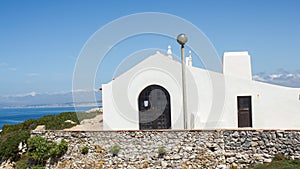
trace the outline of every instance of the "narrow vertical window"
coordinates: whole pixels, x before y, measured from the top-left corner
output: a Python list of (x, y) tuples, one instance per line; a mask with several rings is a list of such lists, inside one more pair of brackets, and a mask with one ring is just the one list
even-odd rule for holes
[(252, 127), (252, 111), (251, 96), (239, 96), (237, 97), (238, 115), (238, 127)]

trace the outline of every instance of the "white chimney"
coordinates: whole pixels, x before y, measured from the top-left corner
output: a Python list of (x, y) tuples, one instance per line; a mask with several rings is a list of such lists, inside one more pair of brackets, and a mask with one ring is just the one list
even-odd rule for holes
[(192, 66), (192, 60), (191, 51), (189, 51), (189, 55), (190, 56), (186, 57), (186, 65), (188, 66)]
[(174, 58), (172, 56), (172, 52), (171, 47), (172, 46), (168, 45), (167, 55), (170, 59)]
[(251, 60), (250, 56), (247, 51), (243, 51), (245, 52), (225, 52), (223, 56), (223, 74), (229, 76), (233, 76), (250, 80), (252, 80)]

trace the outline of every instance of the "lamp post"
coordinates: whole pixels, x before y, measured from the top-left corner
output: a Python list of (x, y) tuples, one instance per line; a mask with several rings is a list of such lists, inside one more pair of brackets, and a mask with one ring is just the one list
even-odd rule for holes
[(185, 60), (184, 53), (184, 47), (185, 43), (189, 40), (188, 39), (186, 35), (182, 33), (177, 36), (177, 41), (181, 46), (181, 54), (182, 66), (181, 64), (182, 70), (182, 93), (183, 99), (182, 97), (183, 101), (183, 117), (184, 125), (184, 129), (187, 129), (187, 115), (186, 98), (186, 86), (185, 81), (186, 83), (185, 74), (185, 69), (184, 58)]

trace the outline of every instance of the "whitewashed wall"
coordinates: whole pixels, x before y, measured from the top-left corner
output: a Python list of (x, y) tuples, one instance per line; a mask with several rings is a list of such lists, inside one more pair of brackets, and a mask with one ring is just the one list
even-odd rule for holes
[(148, 86), (153, 85), (158, 85), (164, 87), (169, 92), (171, 101), (171, 121), (172, 129), (182, 129), (183, 127), (182, 105), (181, 77), (181, 68), (178, 69), (178, 63), (159, 53), (149, 57), (131, 69), (108, 84), (103, 85), (103, 107), (104, 113), (103, 117), (104, 125), (104, 129), (128, 129), (139, 130), (139, 124), (138, 97), (142, 90)]
[[(237, 96), (252, 96), (252, 116), (253, 128), (270, 129), (299, 129), (300, 125), (299, 121), (300, 117), (300, 101), (299, 99), (300, 89), (296, 89), (267, 84), (250, 80), (249, 77), (249, 72), (243, 72), (248, 78), (241, 78), (242, 74), (233, 75), (235, 74), (226, 75), (201, 69), (194, 67), (187, 67), (187, 89), (188, 125), (190, 129), (234, 128), (238, 128)], [(143, 89), (150, 85), (159, 85), (165, 88), (169, 92), (171, 101), (171, 119), (172, 129), (183, 129), (181, 77), (181, 70), (180, 63), (173, 60), (159, 53), (149, 57), (128, 71), (109, 83), (103, 85), (103, 107), (104, 113), (103, 117), (105, 130), (139, 130), (139, 125), (138, 96)], [(245, 62), (247, 70), (250, 63), (250, 59), (246, 58), (249, 62)], [(244, 66), (240, 65), (240, 69)]]

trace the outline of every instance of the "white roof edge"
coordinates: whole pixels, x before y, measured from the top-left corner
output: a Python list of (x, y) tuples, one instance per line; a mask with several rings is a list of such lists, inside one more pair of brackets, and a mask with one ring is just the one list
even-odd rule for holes
[(245, 55), (249, 55), (248, 51), (240, 51), (238, 52), (224, 52), (224, 56), (232, 56)]

